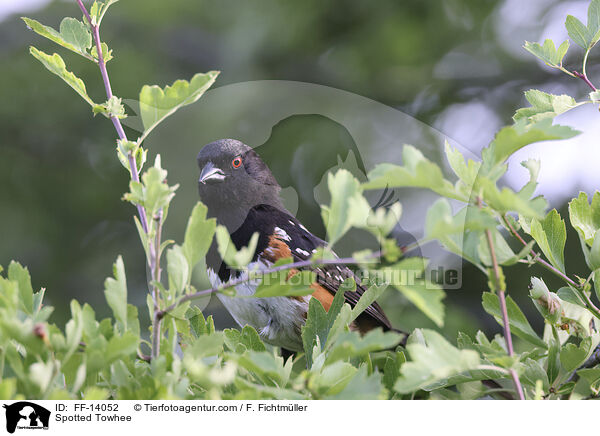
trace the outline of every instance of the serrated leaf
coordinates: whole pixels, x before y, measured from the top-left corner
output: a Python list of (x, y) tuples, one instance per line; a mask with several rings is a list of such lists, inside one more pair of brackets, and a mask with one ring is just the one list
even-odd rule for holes
[(574, 290), (569, 287), (561, 287), (557, 292), (557, 294), (560, 299), (570, 303), (575, 304), (584, 308), (586, 307), (586, 302), (581, 299)]
[(446, 295), (442, 288), (436, 284), (420, 280), (413, 283), (400, 283), (393, 286), (429, 318), (439, 327), (444, 326), (444, 315), (445, 309), (442, 301)]
[(323, 349), (327, 342), (329, 334), (340, 312), (344, 302), (344, 292), (338, 291), (335, 295), (332, 303), (328, 311), (326, 311), (320, 301), (314, 297), (309, 300), (309, 307), (305, 324), (302, 328), (301, 337), (309, 369), (313, 363), (313, 352), (315, 347), (318, 346)]
[(469, 199), (464, 194), (456, 192), (452, 183), (445, 179), (439, 166), (424, 157), (422, 153), (414, 147), (410, 145), (405, 145), (403, 149), (403, 166), (386, 163), (380, 164), (368, 173), (368, 181), (362, 184), (364, 189), (377, 189), (401, 187), (413, 187), (426, 188), (441, 195), (451, 198), (464, 201)]
[(489, 146), (482, 151), (483, 163), (482, 170), (484, 175), (489, 173), (494, 167), (505, 162), (507, 158), (523, 147), (532, 143), (550, 140), (568, 139), (581, 133), (567, 126), (553, 125), (551, 119), (545, 119), (529, 125), (525, 119), (520, 119), (511, 126), (503, 127), (496, 135), (494, 139)]
[(65, 42), (75, 47), (77, 52), (82, 53), (86, 53), (88, 49), (92, 46), (92, 36), (86, 25), (82, 22), (74, 18), (66, 17), (61, 21), (60, 28), (60, 34)]
[(393, 348), (398, 344), (404, 336), (391, 331), (385, 332), (380, 328), (371, 330), (362, 337), (358, 332), (348, 331), (344, 332), (337, 336), (326, 357), (326, 365), (339, 360), (346, 360), (366, 355), (371, 352)]
[(544, 254), (552, 264), (554, 266), (563, 272), (565, 271), (564, 260), (564, 250), (566, 242), (566, 227), (564, 222), (561, 218), (557, 211), (553, 208), (542, 221), (535, 219), (531, 220), (531, 235), (536, 241), (538, 245)]
[(551, 94), (535, 89), (531, 89), (525, 92), (525, 96), (527, 100), (531, 105), (530, 107), (518, 109), (513, 117), (515, 122), (521, 119), (525, 119), (529, 122), (535, 123), (547, 118), (551, 119), (584, 103), (577, 103), (571, 96), (565, 95), (557, 95)]
[(322, 206), (322, 216), (327, 232), (327, 237), (329, 242), (332, 246), (352, 227), (362, 227), (366, 226), (367, 219), (371, 211), (369, 204), (362, 195), (360, 183), (350, 172), (344, 169), (341, 169), (334, 174), (328, 173), (328, 186), (331, 196), (331, 202), (329, 206)]
[(137, 349), (139, 338), (131, 332), (126, 332), (121, 336), (114, 336), (108, 341), (105, 359), (106, 357), (107, 362), (111, 362), (119, 358), (135, 354)]
[(234, 329), (224, 329), (224, 336), (225, 344), (232, 350), (238, 353), (242, 353), (246, 350), (249, 350), (261, 352), (266, 350), (265, 346), (257, 332), (253, 327), (246, 325), (242, 329), (241, 331)]
[(452, 345), (438, 333), (432, 330), (417, 330), (423, 336), (423, 341), (409, 341), (406, 347), (410, 359), (400, 367), (401, 375), (396, 382), (394, 388), (398, 393), (410, 393), (431, 385), (438, 381), (465, 371), (477, 369), (481, 362), (479, 355), (476, 351), (467, 349), (461, 351)]
[(383, 386), (381, 382), (381, 375), (377, 372), (369, 374), (366, 365), (362, 365), (341, 392), (336, 395), (326, 398), (333, 400), (369, 400), (382, 399), (383, 391)]
[(190, 268), (186, 258), (181, 247), (177, 245), (175, 245), (166, 252), (167, 261), (167, 266), (169, 285), (169, 290), (174, 291), (174, 295), (180, 295), (188, 284), (187, 281), (190, 276)]
[(427, 238), (438, 239), (448, 235), (466, 232), (468, 230), (481, 230), (493, 228), (497, 226), (496, 220), (487, 212), (478, 208), (467, 206), (463, 208), (455, 215), (452, 214), (452, 209), (447, 199), (440, 198), (428, 209), (425, 222), (425, 235)]
[[(63, 47), (64, 47), (89, 59), (93, 59), (91, 57), (85, 50), (91, 46), (91, 35), (85, 26), (85, 30), (89, 36), (89, 45), (87, 44), (88, 38), (81, 30), (76, 28), (77, 25), (71, 22), (71, 20), (78, 21), (73, 18), (65, 18), (61, 24), (61, 33), (51, 27), (46, 26), (35, 20), (23, 16), (22, 19), (31, 30)], [(66, 33), (62, 34), (63, 28)], [(80, 48), (85, 45), (84, 49)]]
[(39, 50), (32, 46), (30, 49), (30, 53), (37, 59), (50, 71), (59, 77), (78, 93), (85, 101), (93, 107), (96, 105), (88, 95), (84, 82), (74, 74), (66, 69), (66, 66), (61, 56), (55, 53), (51, 56)]
[(105, 280), (104, 286), (105, 290), (104, 292), (106, 300), (114, 315), (121, 332), (125, 332), (127, 329), (127, 323), (128, 319), (127, 314), (127, 286), (124, 265), (121, 255), (119, 256), (113, 266), (113, 272), (114, 278), (110, 277)]
[[(105, 64), (112, 59), (113, 59), (113, 55), (112, 54), (113, 50), (108, 48), (107, 44), (103, 42), (102, 41), (101, 46), (103, 60)], [(97, 60), (98, 61), (99, 60), (98, 55), (97, 47), (93, 46), (90, 52), (93, 59)]]
[(565, 26), (570, 37), (576, 44), (585, 49), (587, 49), (589, 46), (593, 37), (588, 31), (587, 27), (579, 20), (575, 17), (571, 15), (568, 15), (565, 22)]
[(507, 187), (500, 188), (491, 180), (485, 177), (480, 177), (477, 182), (482, 191), (484, 201), (493, 209), (501, 214), (505, 214), (509, 212), (516, 212), (523, 216), (528, 218), (535, 217), (543, 218), (547, 203), (543, 197), (538, 197), (532, 200), (525, 198), (520, 192), (518, 193)]
[(211, 87), (219, 73), (214, 70), (204, 74), (200, 73), (194, 75), (190, 81), (180, 80), (175, 81), (171, 86), (167, 86), (163, 89), (156, 85), (151, 86), (145, 85), (142, 89), (139, 96), (140, 106), (140, 115), (143, 123), (144, 131), (137, 143), (141, 143), (152, 130), (161, 122), (181, 107), (194, 103), (201, 97), (206, 90)]
[(226, 264), (234, 268), (240, 269), (248, 265), (252, 259), (255, 253), (259, 235), (256, 231), (250, 239), (248, 246), (242, 247), (238, 250), (232, 241), (226, 227), (222, 225), (217, 225), (215, 235), (217, 243), (217, 247), (219, 254)]
[(565, 371), (570, 372), (575, 370), (581, 366), (586, 360), (591, 351), (592, 341), (591, 337), (587, 337), (582, 340), (579, 346), (572, 343), (568, 343), (563, 345), (560, 350), (560, 362)]
[[(511, 332), (523, 339), (537, 346), (546, 348), (547, 344), (538, 336), (531, 326), (523, 313), (511, 297), (506, 295), (506, 304)], [(483, 295), (483, 307), (486, 312), (494, 317), (501, 326), (503, 325), (502, 315), (497, 295), (486, 292)]]
[(565, 40), (557, 49), (553, 41), (547, 38), (541, 46), (539, 43), (533, 43), (526, 41), (524, 47), (525, 49), (543, 61), (549, 66), (556, 68), (562, 67), (562, 61), (569, 47), (569, 41)]
[(378, 286), (375, 284), (373, 284), (365, 291), (356, 304), (352, 309), (351, 318), (352, 322), (354, 320), (365, 310), (381, 296), (388, 286), (386, 285)]
[(193, 209), (187, 224), (182, 248), (188, 262), (192, 269), (198, 262), (204, 258), (212, 242), (216, 227), (216, 220), (213, 218), (207, 219), (207, 209), (205, 205), (198, 201)]
[(592, 246), (596, 232), (600, 227), (600, 192), (596, 191), (592, 199), (591, 205), (588, 201), (588, 195), (584, 192), (580, 192), (579, 196), (569, 202), (569, 215), (571, 224), (577, 231), (581, 239), (590, 247)]
[[(516, 256), (502, 235), (498, 230), (495, 229), (491, 230), (493, 244), (497, 260), (500, 265), (515, 263)], [(483, 264), (487, 266), (492, 266), (492, 261), (487, 238), (483, 232), (480, 236), (480, 242), (478, 248), (479, 257)]]
[(283, 296), (291, 297), (292, 296), (301, 296), (313, 294), (314, 290), (309, 286), (315, 282), (316, 276), (314, 272), (306, 270), (294, 272), (290, 272), (290, 270), (283, 270), (263, 275), (262, 279), (255, 292), (254, 297), (259, 298)]
[(8, 279), (17, 283), (19, 295), (19, 304), (22, 310), (27, 314), (32, 315), (34, 311), (33, 302), (33, 296), (34, 298), (33, 289), (31, 283), (31, 278), (28, 269), (15, 261), (11, 261), (8, 268), (7, 275)]
[(465, 159), (458, 149), (452, 148), (449, 143), (445, 140), (445, 152), (447, 160), (455, 174), (459, 179), (455, 185), (455, 189), (466, 196), (470, 196), (472, 193), (474, 184), (477, 178), (481, 166), (481, 162), (477, 162), (470, 159), (467, 159), (465, 164)]

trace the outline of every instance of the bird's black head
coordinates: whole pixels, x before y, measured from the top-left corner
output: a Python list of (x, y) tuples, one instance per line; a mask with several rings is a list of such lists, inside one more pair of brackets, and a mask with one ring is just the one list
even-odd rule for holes
[(200, 169), (200, 176), (198, 182), (200, 198), (208, 208), (209, 216), (216, 217), (219, 223), (225, 225), (231, 233), (238, 228), (246, 217), (251, 208), (260, 204), (268, 204), (285, 211), (279, 196), (280, 187), (269, 169), (259, 156), (252, 148), (237, 140), (231, 139), (222, 139), (203, 146), (197, 157), (197, 162)]

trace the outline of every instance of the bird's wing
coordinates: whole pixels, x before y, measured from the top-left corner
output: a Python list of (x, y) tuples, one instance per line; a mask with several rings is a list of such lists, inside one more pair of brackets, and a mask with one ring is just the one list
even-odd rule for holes
[[(231, 239), (238, 248), (247, 246), (253, 233), (258, 231), (259, 237), (256, 253), (256, 258), (262, 258), (274, 262), (281, 258), (292, 257), (294, 261), (301, 261), (309, 259), (319, 247), (326, 246), (325, 242), (311, 233), (294, 217), (283, 211), (268, 205), (258, 205), (251, 210), (241, 227), (231, 234)], [(318, 282), (312, 286), (315, 290), (313, 296), (321, 301), (326, 308), (344, 280), (351, 277), (357, 282), (356, 292), (348, 291), (344, 293), (345, 300), (353, 308), (366, 290), (351, 269), (344, 265), (318, 265), (305, 268), (315, 272)], [(393, 327), (380, 306), (375, 301), (359, 316), (358, 321), (363, 322), (365, 329), (380, 326), (387, 330)]]

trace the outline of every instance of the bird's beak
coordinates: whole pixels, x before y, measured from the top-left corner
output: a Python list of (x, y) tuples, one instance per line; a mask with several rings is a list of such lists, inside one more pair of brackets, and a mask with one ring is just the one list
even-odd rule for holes
[(223, 171), (219, 168), (215, 167), (213, 163), (209, 161), (203, 168), (200, 175), (199, 180), (200, 183), (205, 184), (209, 183), (209, 184), (223, 181), (226, 177)]

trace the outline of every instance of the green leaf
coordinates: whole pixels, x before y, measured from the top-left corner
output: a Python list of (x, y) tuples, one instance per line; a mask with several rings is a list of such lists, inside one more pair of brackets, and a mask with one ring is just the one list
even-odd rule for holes
[(591, 351), (592, 343), (592, 337), (587, 337), (582, 340), (579, 346), (572, 343), (568, 343), (563, 345), (560, 351), (560, 361), (565, 371), (570, 372), (575, 370), (581, 366), (586, 360)]
[[(535, 345), (545, 349), (547, 345), (536, 333), (531, 326), (523, 313), (511, 297), (507, 295), (506, 300), (507, 312), (512, 333), (525, 340)], [(499, 324), (503, 325), (502, 315), (499, 302), (497, 295), (487, 292), (483, 293), (483, 307), (486, 312), (494, 317)]]
[(517, 366), (517, 371), (523, 384), (535, 387), (539, 379), (542, 383), (542, 387), (544, 391), (547, 391), (549, 387), (549, 381), (548, 376), (546, 372), (541, 365), (539, 361), (530, 358), (526, 358), (523, 362), (519, 362)]
[(334, 299), (328, 311), (326, 311), (320, 301), (314, 297), (309, 300), (309, 307), (305, 324), (302, 328), (301, 334), (308, 367), (310, 368), (313, 363), (313, 351), (316, 345), (322, 350), (325, 346), (330, 332), (340, 312), (344, 302), (344, 293), (340, 290), (335, 294)]
[(382, 399), (383, 391), (383, 386), (381, 382), (381, 376), (379, 373), (375, 372), (369, 375), (366, 365), (362, 365), (341, 392), (333, 396), (326, 398), (333, 400), (369, 400)]
[(447, 141), (445, 141), (445, 151), (446, 157), (453, 171), (459, 179), (455, 185), (455, 189), (466, 197), (470, 197), (481, 166), (481, 162), (477, 162), (470, 159), (469, 158), (465, 164), (465, 159), (458, 149), (453, 149)]
[(89, 12), (92, 19), (92, 24), (100, 25), (103, 18), (109, 7), (120, 0), (107, 0), (103, 2), (98, 1), (94, 1), (91, 7)]
[(569, 47), (569, 41), (565, 40), (557, 49), (553, 41), (549, 39), (545, 39), (543, 46), (538, 43), (533, 43), (526, 41), (524, 47), (525, 49), (543, 61), (549, 66), (556, 68), (561, 68), (563, 59), (566, 54)]
[(175, 81), (171, 86), (167, 86), (163, 89), (156, 85), (151, 86), (145, 85), (142, 89), (139, 96), (140, 106), (140, 113), (144, 129), (143, 135), (139, 138), (138, 143), (141, 143), (154, 128), (166, 118), (182, 107), (196, 102), (214, 82), (219, 73), (215, 70), (204, 74), (200, 73), (194, 75), (190, 81), (180, 80)]
[(351, 316), (351, 321), (353, 321), (365, 310), (381, 296), (388, 286), (384, 285), (379, 286), (375, 284), (373, 284), (365, 291), (356, 304), (352, 309)]
[(44, 25), (33, 19), (21, 17), (28, 27), (38, 34), (52, 41), (61, 46), (66, 48), (91, 60), (93, 58), (85, 51), (92, 45), (92, 36), (85, 24), (73, 18), (68, 17), (63, 19), (60, 25), (60, 33), (51, 27)]
[(175, 245), (166, 252), (167, 261), (167, 266), (169, 285), (169, 290), (174, 291), (175, 295), (182, 293), (188, 283), (188, 279), (191, 273), (189, 265), (180, 245)]
[(577, 294), (574, 290), (569, 287), (561, 287), (557, 292), (558, 297), (562, 300), (585, 308), (586, 304)]
[(379, 164), (372, 170), (368, 173), (368, 181), (362, 184), (364, 189), (377, 189), (401, 187), (413, 187), (426, 188), (446, 197), (464, 201), (469, 200), (464, 194), (456, 192), (452, 183), (445, 179), (439, 166), (424, 157), (422, 153), (414, 147), (410, 145), (405, 145), (403, 149), (403, 161), (404, 165), (400, 166), (388, 163)]
[(331, 203), (329, 207), (322, 205), (322, 216), (327, 232), (327, 236), (329, 243), (333, 246), (352, 226), (359, 227), (364, 227), (371, 210), (370, 206), (362, 195), (360, 183), (350, 172), (344, 169), (341, 169), (334, 174), (328, 173), (328, 186), (331, 196)]
[(600, 192), (596, 191), (592, 199), (591, 206), (588, 200), (588, 195), (584, 192), (580, 192), (579, 196), (569, 202), (569, 215), (571, 224), (577, 231), (580, 237), (588, 246), (592, 246), (596, 232), (600, 227)]
[(326, 365), (339, 360), (345, 360), (368, 355), (368, 353), (392, 348), (399, 344), (403, 336), (397, 333), (390, 331), (384, 333), (382, 329), (379, 328), (368, 331), (363, 337), (358, 332), (350, 331), (344, 332), (337, 336), (331, 348), (326, 357)]
[(135, 354), (137, 349), (139, 338), (131, 332), (126, 332), (121, 336), (114, 336), (108, 341), (105, 359), (106, 357), (107, 362), (111, 362), (117, 359)]
[(484, 175), (490, 173), (493, 168), (505, 162), (509, 156), (525, 146), (532, 143), (550, 140), (568, 139), (581, 133), (567, 126), (553, 125), (551, 119), (545, 119), (529, 125), (525, 119), (520, 119), (511, 126), (504, 127), (498, 132), (489, 147), (485, 148), (482, 152), (483, 162), (482, 170)]
[(542, 221), (535, 219), (531, 220), (531, 235), (536, 241), (538, 245), (544, 254), (553, 265), (561, 271), (565, 273), (564, 258), (564, 250), (566, 242), (566, 227), (564, 222), (557, 211), (553, 208)]
[(420, 278), (426, 266), (426, 260), (421, 258), (414, 257), (401, 260), (400, 262), (390, 267), (385, 267), (377, 272), (383, 273), (385, 283), (391, 285), (399, 291), (412, 303), (435, 323), (439, 326), (443, 326), (444, 320), (444, 306), (442, 301), (445, 297), (445, 292), (436, 284)]
[(576, 44), (585, 49), (587, 49), (589, 46), (593, 37), (588, 31), (587, 27), (579, 20), (575, 17), (569, 14), (566, 19), (565, 25), (568, 32), (569, 36)]
[(136, 205), (140, 205), (144, 207), (150, 217), (154, 217), (158, 211), (168, 206), (173, 197), (179, 185), (170, 186), (166, 183), (167, 171), (161, 167), (161, 162), (160, 155), (157, 155), (154, 166), (148, 169), (142, 176), (142, 182), (130, 181), (130, 191), (124, 195), (124, 199)]
[(400, 367), (401, 375), (396, 382), (394, 389), (400, 393), (410, 393), (431, 385), (438, 381), (465, 371), (477, 369), (481, 362), (478, 352), (471, 350), (460, 350), (453, 346), (437, 332), (427, 329), (421, 330), (417, 329), (411, 336), (418, 334), (422, 336), (423, 342), (410, 340), (406, 347), (410, 360)]
[(238, 251), (231, 239), (226, 227), (219, 225), (216, 228), (216, 236), (217, 246), (219, 254), (226, 264), (234, 268), (240, 269), (248, 265), (252, 259), (256, 250), (256, 246), (258, 241), (258, 232), (255, 232), (250, 239), (248, 246), (240, 248)]
[(11, 261), (7, 273), (8, 279), (17, 283), (19, 294), (19, 300), (20, 306), (25, 313), (32, 315), (35, 309), (33, 306), (33, 296), (34, 298), (33, 289), (31, 283), (31, 278), (28, 269), (15, 261)]
[(393, 286), (398, 290), (412, 303), (439, 327), (444, 326), (444, 313), (445, 309), (442, 301), (446, 296), (441, 287), (433, 283), (424, 281), (417, 281), (413, 283), (397, 284)]
[(121, 256), (119, 256), (113, 266), (113, 270), (114, 278), (107, 278), (104, 283), (105, 291), (104, 291), (106, 300), (114, 315), (121, 332), (125, 332), (127, 329), (127, 285), (124, 264)]
[[(502, 235), (498, 230), (495, 229), (491, 230), (493, 244), (497, 260), (500, 265), (517, 263), (516, 256)], [(478, 255), (483, 264), (487, 266), (492, 266), (492, 261), (487, 238), (485, 234), (481, 232), (480, 237), (480, 242), (478, 248)]]
[(301, 296), (313, 294), (314, 290), (309, 286), (315, 282), (316, 278), (315, 272), (303, 270), (291, 274), (291, 270), (283, 270), (263, 275), (262, 279), (255, 292), (254, 297), (259, 298), (282, 296)]
[(530, 107), (518, 109), (513, 117), (515, 123), (521, 119), (525, 119), (529, 122), (535, 123), (544, 119), (548, 118), (552, 119), (561, 114), (584, 103), (577, 103), (570, 95), (554, 95), (535, 89), (531, 89), (525, 92), (525, 96), (527, 100), (531, 105)]
[(341, 361), (338, 361), (330, 365), (325, 366), (321, 371), (311, 379), (309, 387), (313, 392), (317, 392), (321, 396), (330, 396), (338, 394), (343, 390), (357, 373), (358, 369), (349, 363)]
[(62, 20), (60, 27), (60, 34), (65, 42), (75, 47), (77, 52), (82, 53), (86, 53), (88, 49), (92, 46), (92, 36), (86, 25), (82, 22), (74, 18), (67, 17)]
[[(102, 54), (103, 60), (105, 64), (112, 59), (113, 59), (112, 50), (113, 49), (109, 49), (106, 43), (102, 42), (101, 45)], [(97, 61), (99, 60), (98, 58), (98, 54), (97, 47), (93, 46), (90, 52), (93, 59)]]
[(51, 56), (39, 50), (32, 46), (30, 50), (31, 55), (37, 59), (50, 71), (59, 77), (78, 93), (85, 101), (93, 107), (96, 105), (88, 95), (84, 82), (71, 72), (67, 71), (65, 63), (61, 56), (55, 53)]
[(207, 220), (207, 209), (205, 205), (198, 201), (193, 209), (187, 224), (182, 248), (185, 256), (192, 269), (198, 262), (204, 258), (212, 242), (216, 227), (216, 220), (213, 218)]
[(452, 209), (447, 199), (440, 198), (428, 209), (425, 222), (425, 235), (427, 238), (438, 239), (448, 235), (463, 233), (468, 230), (478, 230), (491, 229), (497, 226), (496, 220), (486, 211), (478, 208), (467, 206), (461, 209), (456, 215), (452, 216)]
[(253, 327), (246, 325), (241, 331), (234, 329), (226, 329), (223, 331), (225, 340), (225, 345), (233, 351), (240, 354), (247, 350), (250, 350), (259, 352), (267, 350), (265, 346), (257, 332)]

